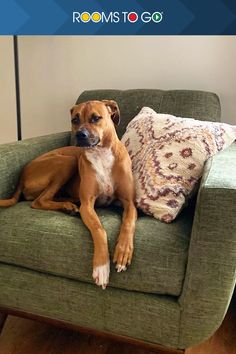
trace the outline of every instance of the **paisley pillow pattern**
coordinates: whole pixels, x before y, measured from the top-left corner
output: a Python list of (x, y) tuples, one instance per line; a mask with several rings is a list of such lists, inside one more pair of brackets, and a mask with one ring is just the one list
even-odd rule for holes
[(122, 140), (128, 151), (132, 161), (132, 165), (136, 186), (136, 206), (146, 213), (153, 216), (158, 219), (167, 223), (173, 221), (184, 206), (186, 199), (192, 192), (203, 172), (204, 165), (207, 159), (230, 145), (236, 138), (236, 127), (227, 124), (195, 120), (190, 118), (181, 118), (166, 114), (158, 114), (150, 108), (144, 107), (140, 112), (128, 125)]

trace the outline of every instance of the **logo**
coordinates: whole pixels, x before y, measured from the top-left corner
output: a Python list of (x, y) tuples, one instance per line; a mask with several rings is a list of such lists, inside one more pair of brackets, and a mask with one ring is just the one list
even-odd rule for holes
[(129, 12), (111, 12), (107, 13), (103, 12), (96, 12), (90, 13), (86, 11), (85, 11), (81, 13), (79, 12), (73, 12), (73, 23), (87, 23), (91, 22), (96, 23), (117, 23), (121, 22), (126, 23), (134, 23), (138, 21), (145, 23), (153, 22), (154, 23), (159, 23), (162, 21), (163, 17), (163, 13), (157, 11), (152, 13), (148, 12), (147, 11), (140, 14), (137, 14), (139, 13), (133, 11)]

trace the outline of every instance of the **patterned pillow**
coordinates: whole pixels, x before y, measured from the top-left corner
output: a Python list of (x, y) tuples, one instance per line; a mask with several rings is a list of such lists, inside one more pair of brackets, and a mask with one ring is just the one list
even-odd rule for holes
[(186, 118), (181, 118), (166, 114), (158, 114), (153, 110), (145, 106), (140, 112), (128, 125), (122, 140), (128, 151), (132, 161), (133, 172), (136, 184), (136, 205), (146, 213), (160, 220), (168, 223), (174, 220), (184, 205), (186, 198), (193, 190), (202, 174), (204, 165), (207, 159), (230, 145), (236, 138), (236, 127), (221, 123), (215, 123)]

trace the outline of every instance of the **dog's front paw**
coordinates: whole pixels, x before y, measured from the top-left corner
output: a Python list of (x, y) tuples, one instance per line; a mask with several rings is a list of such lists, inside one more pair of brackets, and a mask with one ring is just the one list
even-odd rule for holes
[(117, 244), (115, 250), (114, 256), (113, 259), (113, 263), (116, 263), (116, 266), (117, 272), (121, 272), (126, 270), (128, 265), (132, 264), (131, 263), (133, 252), (133, 243), (126, 240), (124, 241), (119, 240)]
[(110, 266), (110, 261), (109, 261), (105, 264), (100, 266), (96, 266), (93, 268), (93, 272), (92, 276), (96, 284), (97, 285), (102, 287), (102, 289), (105, 289), (109, 282)]

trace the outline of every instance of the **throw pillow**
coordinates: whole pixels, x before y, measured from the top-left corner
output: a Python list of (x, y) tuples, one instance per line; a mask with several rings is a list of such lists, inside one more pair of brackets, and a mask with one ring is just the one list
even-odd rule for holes
[(174, 220), (185, 204), (186, 199), (192, 192), (202, 174), (204, 165), (207, 159), (230, 145), (236, 138), (236, 127), (227, 124), (195, 120), (190, 118), (181, 118), (166, 114), (158, 114), (150, 108), (144, 107), (140, 112), (128, 125), (122, 140), (128, 151), (132, 161), (132, 165), (136, 186), (136, 205), (144, 212), (160, 220), (168, 223)]

